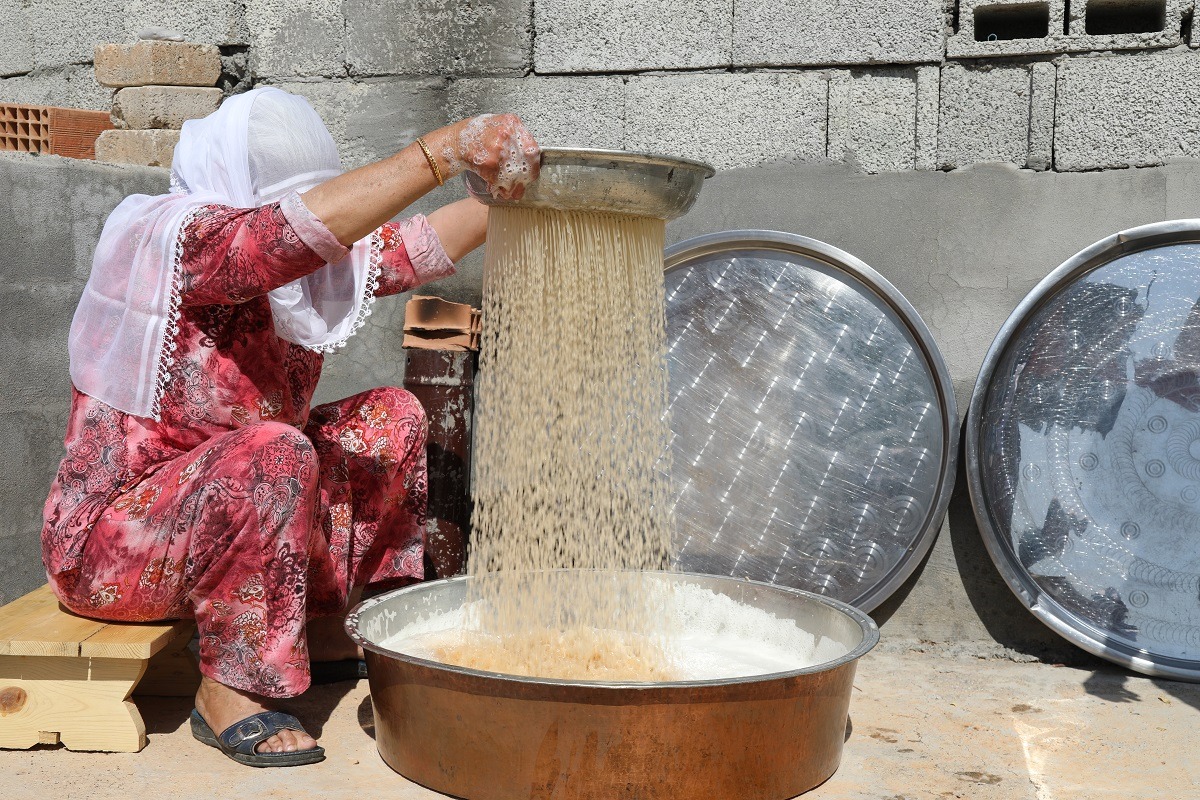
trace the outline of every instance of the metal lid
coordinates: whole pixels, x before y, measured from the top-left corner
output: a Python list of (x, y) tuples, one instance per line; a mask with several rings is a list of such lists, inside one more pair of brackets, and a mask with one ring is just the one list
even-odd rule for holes
[(683, 570), (761, 580), (823, 594), (870, 611), (909, 577), (932, 544), (949, 500), (957, 451), (957, 413), (949, 376), (931, 336), (914, 309), (886, 279), (850, 254), (807, 237), (770, 231), (730, 231), (690, 239), (667, 249), (665, 275), (677, 561)]
[(1069, 259), (1036, 287), (1009, 318), (988, 353), (977, 382), (968, 420), (967, 449), (971, 496), (989, 553), (1015, 594), (1045, 624), (1085, 650), (1147, 674), (1200, 681), (1200, 219), (1143, 226), (1111, 236)]
[(486, 182), (473, 173), (464, 173), (466, 188), (471, 195), (487, 205), (529, 207), (630, 214), (672, 220), (689, 211), (698, 196), (704, 180), (715, 173), (710, 165), (689, 159), (614, 150), (571, 148), (543, 148), (539, 178), (528, 186), (521, 201), (494, 198), (489, 194)]

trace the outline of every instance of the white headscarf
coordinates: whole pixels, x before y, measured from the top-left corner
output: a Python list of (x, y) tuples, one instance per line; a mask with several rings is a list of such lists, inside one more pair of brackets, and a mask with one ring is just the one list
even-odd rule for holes
[[(159, 420), (159, 404), (169, 378), (180, 299), (181, 234), (198, 208), (214, 204), (250, 209), (275, 201), (291, 191), (303, 192), (342, 171), (335, 144), (319, 117), (305, 99), (268, 86), (228, 98), (217, 111), (203, 119), (185, 122), (173, 158), (170, 195), (131, 195), (108, 216), (94, 256), (92, 270), (73, 319), (69, 339), (71, 379), (78, 390), (129, 414)], [(381, 245), (378, 234), (356, 242), (347, 258), (269, 293), (278, 336), (310, 349), (329, 353), (340, 346), (363, 324), (373, 302)]]

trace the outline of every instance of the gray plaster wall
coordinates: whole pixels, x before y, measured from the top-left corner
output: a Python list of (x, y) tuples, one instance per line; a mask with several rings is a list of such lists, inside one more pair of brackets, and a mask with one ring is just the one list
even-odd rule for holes
[[(1038, 281), (1073, 253), (1118, 230), (1164, 219), (1196, 216), (1200, 203), (1200, 163), (1188, 160), (1153, 168), (1083, 173), (1038, 172), (997, 163), (944, 172), (910, 170), (871, 175), (839, 163), (778, 163), (723, 171), (708, 182), (694, 210), (667, 228), (670, 241), (725, 229), (762, 228), (801, 233), (841, 247), (872, 265), (908, 297), (927, 323), (949, 366), (960, 408), (966, 407), (981, 359), (1007, 315)], [(65, 337), (104, 217), (127, 192), (163, 190), (165, 170), (115, 167), (56, 158), (0, 155), (0, 248), (6, 255), (0, 274), (0, 413), (6, 443), (0, 451), (0, 603), (36, 586), (42, 579), (38, 543), (40, 510), (59, 457), (69, 394)], [(1047, 631), (1015, 602), (982, 548), (961, 474), (947, 520), (924, 567), (877, 614), (889, 639), (958, 643), (976, 653), (1028, 654), (1062, 661), (1083, 656)], [(344, 352), (330, 357), (318, 391), (321, 400), (402, 381), (402, 298), (379, 302), (369, 324)], [(455, 277), (422, 289), (465, 302), (479, 303), (483, 267), (478, 255), (468, 258)], [(454, 196), (449, 186), (414, 209), (423, 211)]]

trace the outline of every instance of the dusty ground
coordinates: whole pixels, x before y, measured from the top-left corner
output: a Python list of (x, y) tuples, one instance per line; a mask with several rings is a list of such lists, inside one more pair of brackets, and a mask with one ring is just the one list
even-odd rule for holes
[[(982, 658), (933, 649), (923, 653), (895, 646), (869, 654), (860, 664), (851, 709), (852, 728), (840, 770), (827, 783), (804, 796), (806, 800), (919, 800), (953, 798), (983, 800), (1132, 800), (1200, 798), (1200, 686), (1138, 677), (1098, 662), (1090, 669)], [(406, 781), (386, 768), (374, 750), (367, 683), (325, 687), (296, 702), (293, 709), (320, 735), (330, 757), (319, 765), (288, 770), (258, 770), (242, 767), (192, 740), (185, 721), (191, 706), (184, 700), (141, 700), (150, 736), (149, 746), (139, 754), (91, 754), (51, 748), (0, 752), (1, 795), (9, 800), (61, 797), (83, 800), (150, 796), (184, 800), (219, 797), (309, 798), (387, 797), (391, 800), (424, 800), (441, 796)]]

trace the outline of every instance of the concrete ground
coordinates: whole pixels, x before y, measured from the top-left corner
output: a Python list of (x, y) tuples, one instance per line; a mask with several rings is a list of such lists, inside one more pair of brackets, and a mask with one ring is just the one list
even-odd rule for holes
[[(982, 657), (954, 649), (885, 643), (860, 663), (851, 708), (851, 729), (840, 770), (826, 783), (804, 796), (808, 800), (1101, 800), (1200, 797), (1200, 686), (1137, 676), (1095, 660), (1084, 668)], [(141, 699), (149, 735), (149, 746), (138, 754), (77, 753), (55, 748), (0, 752), (3, 797), (13, 800), (69, 796), (78, 800), (159, 796), (180, 800), (217, 797), (304, 798), (386, 797), (390, 800), (423, 800), (442, 797), (394, 774), (375, 753), (367, 683), (317, 688), (292, 708), (321, 737), (329, 758), (319, 765), (292, 769), (256, 770), (239, 766), (192, 739), (185, 720), (191, 705), (184, 699)]]

